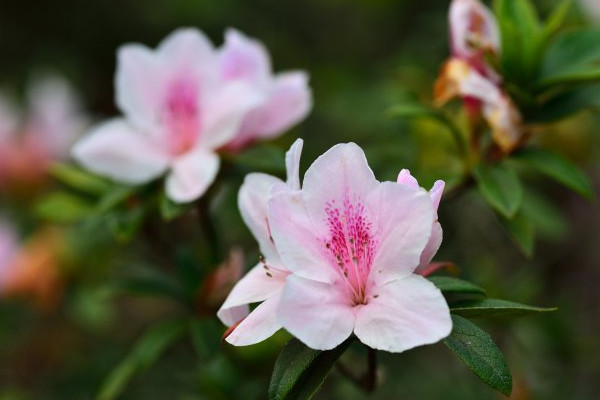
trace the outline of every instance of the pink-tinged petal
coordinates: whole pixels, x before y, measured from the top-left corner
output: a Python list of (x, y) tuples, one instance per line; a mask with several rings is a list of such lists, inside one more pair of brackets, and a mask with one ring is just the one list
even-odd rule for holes
[(407, 186), (414, 189), (418, 189), (419, 187), (418, 181), (413, 177), (408, 169), (402, 169), (398, 176), (397, 181), (397, 183)]
[(218, 61), (216, 51), (208, 38), (200, 31), (194, 28), (179, 28), (163, 39), (157, 48), (157, 55), (162, 61), (168, 65), (168, 69), (180, 73), (189, 73), (194, 71), (198, 71), (202, 74), (207, 74), (206, 78), (212, 80), (217, 78), (216, 70), (218, 65)]
[(274, 185), (278, 184), (284, 184), (281, 180), (273, 176), (261, 173), (253, 173), (246, 176), (238, 194), (238, 206), (243, 219), (246, 224), (258, 242), (260, 247), (260, 251), (267, 261), (276, 265), (281, 265), (278, 252), (272, 240), (268, 221), (267, 210), (268, 201), (271, 196), (271, 190)]
[(263, 301), (277, 295), (283, 288), (288, 273), (279, 269), (268, 267), (268, 269), (260, 262), (248, 272), (234, 287), (221, 307), (217, 314), (225, 324), (231, 324), (237, 321), (227, 321), (221, 317), (223, 311), (235, 307)]
[(11, 273), (12, 262), (16, 255), (18, 250), (18, 239), (16, 233), (9, 224), (1, 220), (0, 221), (0, 291)]
[(356, 322), (354, 331), (360, 341), (372, 348), (392, 352), (402, 352), (418, 346), (434, 343), (444, 338), (450, 334), (452, 326), (448, 305), (440, 291), (429, 280), (417, 275), (409, 276), (389, 283), (383, 287), (377, 288), (376, 297), (372, 297), (367, 304), (359, 308), (356, 314)]
[(219, 170), (220, 164), (220, 160), (217, 154), (200, 148), (198, 148), (180, 156), (173, 161), (171, 165), (171, 170), (166, 180), (165, 186), (167, 195), (171, 200), (177, 203), (184, 203), (193, 201), (200, 197), (208, 188), (214, 180)]
[(222, 80), (232, 80), (241, 79), (259, 86), (266, 85), (271, 73), (271, 63), (268, 53), (263, 44), (256, 40), (249, 38), (242, 33), (234, 29), (228, 29), (225, 34), (225, 42), (220, 52), (220, 67)]
[(162, 149), (152, 143), (145, 137), (135, 132), (129, 124), (121, 119), (113, 119), (96, 127), (86, 136), (76, 143), (72, 150), (73, 157), (81, 164), (93, 172), (106, 176), (123, 183), (136, 184), (147, 182), (161, 175), (168, 166), (169, 158)]
[(435, 222), (432, 227), (431, 235), (421, 255), (420, 260), (419, 266), (415, 270), (415, 274), (421, 274), (429, 265), (431, 261), (437, 252), (441, 244), (443, 237), (443, 232), (441, 226), (438, 222)]
[(271, 197), (268, 204), (268, 217), (272, 235), (283, 265), (294, 274), (305, 278), (328, 283), (333, 282), (338, 276), (331, 266), (325, 251), (325, 243), (321, 240), (327, 232), (322, 228), (317, 229), (308, 216), (301, 192), (297, 191), (282, 190)]
[(281, 327), (276, 314), (276, 310), (279, 303), (279, 296), (273, 296), (259, 305), (229, 334), (225, 340), (231, 344), (237, 346), (243, 346), (255, 344), (268, 338), (278, 331)]
[(453, 0), (450, 7), (449, 18), (452, 53), (455, 56), (468, 58), (473, 56), (477, 53), (483, 51), (490, 51), (498, 54), (500, 50), (500, 37), (495, 18), (491, 12), (479, 0)]
[(301, 154), (303, 146), (303, 139), (297, 139), (286, 153), (285, 160), (287, 175), (287, 179), (286, 184), (293, 190), (300, 190), (300, 179), (299, 175), (300, 163)]
[(410, 275), (419, 264), (421, 254), (429, 239), (433, 222), (433, 210), (431, 198), (426, 191), (413, 189), (393, 182), (383, 182), (378, 189), (369, 196), (367, 203), (372, 215), (376, 215), (378, 219), (373, 222), (377, 229), (377, 249), (369, 276), (369, 280), (379, 286), (397, 278)]
[(341, 288), (328, 284), (301, 278), (291, 274), (287, 279), (277, 311), (277, 315), (283, 327), (309, 347), (318, 350), (328, 350), (336, 347), (349, 337), (353, 331), (355, 318), (353, 309), (340, 292)]
[(437, 218), (437, 212), (445, 186), (445, 182), (441, 180), (437, 180), (432, 187), (429, 192), (433, 203), (435, 214), (434, 216), (436, 220)]
[(246, 304), (238, 306), (219, 309), (218, 313), (218, 317), (224, 324), (228, 326), (232, 326), (249, 315), (250, 311), (249, 305)]
[(442, 71), (435, 84), (434, 92), (434, 100), (438, 106), (445, 104), (448, 101), (458, 96), (465, 97), (470, 97), (479, 100), (484, 103), (495, 104), (502, 98), (502, 93), (499, 87), (491, 80), (487, 78), (470, 65), (467, 61), (456, 58), (452, 58), (443, 65)]
[(264, 139), (278, 136), (305, 118), (312, 108), (312, 98), (310, 89), (308, 85), (308, 75), (303, 72), (289, 72), (279, 74), (275, 77), (273, 89), (266, 104), (259, 109), (253, 112), (248, 118), (253, 120), (247, 122), (253, 129), (258, 138)]
[(30, 109), (30, 117), (26, 129), (31, 138), (37, 142), (47, 154), (55, 158), (62, 158), (68, 155), (69, 151), (78, 135), (83, 133), (88, 122), (81, 109), (81, 101), (74, 90), (64, 78), (52, 75), (45, 75), (37, 78), (30, 86), (27, 93)]
[(265, 93), (256, 90), (252, 86), (240, 81), (236, 81), (224, 85), (221, 89), (207, 97), (205, 105), (205, 112), (202, 133), (199, 139), (201, 146), (213, 149), (223, 146), (233, 139), (238, 132), (244, 119), (249, 111), (260, 105), (265, 99)]
[(126, 115), (127, 119), (137, 127), (149, 131), (156, 130), (156, 122), (162, 102), (162, 93), (165, 82), (163, 67), (153, 51), (145, 46), (137, 44), (128, 44), (120, 47), (117, 53), (117, 66), (115, 80), (116, 103), (120, 110)]
[(327, 219), (326, 204), (334, 200), (341, 203), (346, 199), (356, 202), (364, 201), (367, 195), (378, 188), (378, 182), (368, 164), (363, 150), (354, 143), (335, 145), (325, 153), (316, 159), (306, 172), (303, 183), (303, 196), (310, 218), (317, 224), (325, 225)]

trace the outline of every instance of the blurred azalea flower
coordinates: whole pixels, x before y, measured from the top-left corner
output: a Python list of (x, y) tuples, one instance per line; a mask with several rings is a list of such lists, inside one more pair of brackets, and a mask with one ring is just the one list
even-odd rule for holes
[(522, 126), (522, 121), (520, 113), (510, 98), (493, 82), (485, 77), (463, 60), (457, 59), (451, 59), (442, 67), (442, 72), (435, 84), (434, 101), (441, 106), (451, 99), (457, 97), (466, 97), (476, 99), (481, 103), (482, 107), (481, 111), (486, 119), (492, 131), (492, 137), (495, 143), (504, 151), (511, 151), (521, 138)]
[[(279, 133), (307, 113), (295, 93), (286, 94), (286, 85), (273, 83), (268, 70), (268, 58), (258, 43), (251, 41), (235, 31), (228, 32), (226, 47), (221, 51), (217, 50), (201, 32), (195, 29), (181, 29), (171, 33), (154, 51), (140, 44), (128, 44), (118, 50), (116, 81), (116, 101), (124, 116), (104, 123), (94, 129), (74, 147), (73, 153), (77, 160), (92, 171), (128, 184), (140, 184), (154, 179), (167, 172), (166, 193), (171, 200), (180, 203), (193, 201), (202, 195), (214, 180), (219, 170), (220, 162), (217, 150), (233, 143), (243, 144), (258, 136), (267, 136)], [(284, 115), (271, 118), (271, 112), (279, 113), (286, 107), (286, 103), (293, 103), (286, 112), (292, 110), (295, 114), (290, 117)], [(300, 74), (291, 80), (302, 80), (306, 91), (306, 79)], [(271, 100), (277, 103), (275, 108), (268, 105)], [(284, 92), (281, 99), (277, 97), (279, 92)], [(253, 112), (259, 116), (252, 120)]]
[[(284, 267), (272, 237), (267, 207), (272, 192), (287, 191), (296, 191), (300, 189), (299, 174), (299, 165), (303, 142), (299, 138), (286, 154), (287, 181), (285, 183), (276, 177), (261, 173), (254, 173), (247, 175), (239, 192), (238, 203), (243, 219), (258, 242), (262, 256), (260, 261), (243, 279), (238, 282), (218, 312), (218, 316), (226, 325), (234, 327), (226, 338), (229, 343), (236, 345), (250, 345), (264, 340), (280, 329), (281, 325), (276, 316), (276, 309), (289, 271)], [(261, 302), (248, 316), (248, 304)]]
[(39, 231), (20, 247), (15, 234), (4, 222), (0, 227), (0, 297), (23, 297), (32, 300), (40, 309), (50, 309), (54, 307), (60, 298), (62, 285), (59, 268), (60, 264), (60, 256), (62, 249), (62, 237), (58, 231), (49, 228)]
[(0, 94), (0, 185), (12, 184), (37, 183), (43, 176), (49, 164), (54, 161), (63, 160), (69, 155), (69, 151), (77, 136), (83, 132), (87, 125), (88, 118), (82, 111), (79, 98), (67, 81), (60, 77), (53, 75), (48, 74), (37, 77), (29, 86), (27, 93), (28, 108), (23, 116), (11, 102), (6, 95)]

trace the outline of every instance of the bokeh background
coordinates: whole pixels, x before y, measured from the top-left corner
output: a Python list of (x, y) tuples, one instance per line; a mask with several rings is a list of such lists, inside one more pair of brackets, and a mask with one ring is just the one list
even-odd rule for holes
[[(354, 141), (363, 147), (379, 179), (394, 179), (400, 168), (410, 168), (426, 188), (437, 178), (452, 180), (457, 174), (456, 150), (447, 131), (432, 123), (389, 118), (385, 110), (413, 92), (426, 101), (432, 97), (432, 84), (448, 51), (446, 12), (449, 2), (436, 0), (307, 0), (303, 1), (241, 0), (198, 1), (190, 0), (151, 1), (0, 0), (0, 87), (18, 97), (23, 93), (30, 78), (40, 71), (53, 70), (71, 80), (95, 120), (116, 115), (113, 86), (116, 47), (125, 42), (141, 42), (153, 47), (176, 27), (193, 26), (202, 29), (218, 45), (226, 27), (234, 27), (264, 42), (271, 53), (275, 70), (304, 69), (310, 73), (315, 105), (308, 119), (269, 146), (284, 150), (297, 136), (305, 139), (302, 168), (335, 143)], [(529, 195), (548, 199), (553, 208), (541, 213), (534, 257), (525, 257), (475, 190), (442, 202), (439, 216), (446, 236), (436, 260), (452, 260), (461, 268), (461, 275), (488, 289), (491, 296), (545, 306), (558, 306), (556, 313), (511, 321), (483, 322), (505, 353), (515, 380), (513, 399), (600, 399), (600, 265), (600, 206), (536, 175), (524, 178)], [(173, 279), (174, 271), (187, 271), (190, 290), (214, 266), (202, 250), (211, 238), (203, 237), (195, 219), (185, 218), (166, 224), (150, 217), (145, 229), (155, 239), (150, 243), (142, 237), (120, 244), (103, 226), (68, 228), (69, 243), (74, 257), (67, 270), (61, 299), (48, 310), (15, 299), (0, 302), (0, 399), (93, 399), (107, 374), (121, 361), (148, 325), (188, 311), (172, 299), (115, 290), (124, 277), (150, 275)], [(265, 399), (272, 365), (288, 336), (282, 332), (265, 343), (247, 348), (219, 347), (218, 338), (223, 329), (206, 310), (195, 310), (203, 321), (198, 328), (215, 333), (204, 343), (183, 338), (146, 371), (133, 378), (121, 398), (128, 399)], [(485, 386), (441, 344), (397, 354), (380, 354), (380, 388), (368, 397), (334, 370), (317, 399), (495, 399), (503, 397)], [(592, 113), (583, 113), (535, 134), (534, 141), (558, 150), (584, 167), (598, 192), (600, 185), (600, 119)], [(236, 190), (247, 172), (262, 168), (255, 162), (238, 168), (233, 178), (220, 187), (214, 209), (222, 250), (238, 245), (244, 249), (246, 268), (255, 263), (257, 250), (235, 207)], [(23, 199), (0, 194), (1, 212), (20, 222), (25, 232), (40, 222), (34, 211), (36, 196)], [(342, 360), (360, 371), (364, 366), (364, 349), (356, 346)], [(569, 25), (594, 24), (575, 6), (569, 16)], [(263, 171), (282, 174), (280, 153), (274, 153), (275, 161), (262, 164)], [(535, 1), (542, 16), (558, 1)]]

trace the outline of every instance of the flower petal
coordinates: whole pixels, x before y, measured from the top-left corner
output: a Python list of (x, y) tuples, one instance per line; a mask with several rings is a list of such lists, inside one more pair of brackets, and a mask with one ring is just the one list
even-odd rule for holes
[(300, 190), (300, 181), (299, 174), (300, 162), (301, 154), (303, 146), (303, 139), (297, 139), (286, 153), (285, 157), (285, 161), (287, 174), (287, 180), (286, 182), (289, 187), (294, 190)]
[(238, 194), (238, 206), (243, 219), (246, 224), (259, 244), (261, 253), (266, 259), (268, 263), (272, 263), (277, 265), (281, 265), (279, 255), (272, 240), (267, 215), (267, 207), (268, 201), (271, 196), (271, 188), (276, 184), (284, 184), (281, 180), (273, 176), (261, 173), (251, 173), (246, 176)]
[(402, 169), (398, 176), (397, 181), (397, 183), (407, 186), (414, 189), (418, 189), (420, 187), (417, 180), (413, 177), (408, 169)]
[(483, 51), (491, 51), (497, 53), (500, 51), (500, 35), (495, 18), (491, 12), (479, 0), (454, 0), (451, 4), (449, 14), (449, 18), (451, 42), (452, 51), (455, 56), (462, 57), (472, 57), (475, 53)]
[(286, 282), (277, 311), (277, 315), (283, 327), (309, 347), (318, 350), (328, 350), (337, 346), (350, 336), (354, 328), (355, 317), (352, 307), (345, 301), (346, 297), (339, 292), (339, 288), (328, 284), (305, 279), (293, 275), (289, 275)]
[(259, 305), (227, 336), (226, 341), (233, 345), (240, 346), (252, 345), (267, 339), (280, 329), (281, 325), (278, 320), (276, 314), (276, 310), (279, 303), (279, 296), (273, 296)]
[(248, 82), (261, 86), (265, 85), (270, 77), (271, 71), (271, 64), (269, 55), (263, 44), (256, 40), (248, 38), (247, 36), (235, 29), (228, 29), (225, 34), (225, 42), (220, 52), (220, 66), (222, 79), (227, 80), (243, 79)]
[(137, 127), (149, 132), (154, 129), (162, 98), (161, 94), (165, 83), (165, 77), (159, 61), (151, 49), (139, 44), (128, 44), (120, 47), (117, 53), (117, 66), (115, 78), (115, 84), (116, 102), (120, 110), (126, 115), (127, 119)]
[(243, 121), (249, 111), (258, 106), (265, 100), (265, 93), (257, 90), (250, 85), (240, 81), (234, 81), (234, 82), (226, 84), (219, 90), (209, 95), (204, 106), (206, 109), (204, 119), (203, 131), (200, 140), (202, 146), (207, 148), (214, 149), (223, 146), (233, 139), (240, 129)]
[(274, 82), (274, 86), (265, 105), (252, 112), (244, 123), (244, 129), (261, 139), (276, 137), (306, 117), (312, 107), (312, 100), (311, 93), (308, 83), (308, 77), (306, 73), (297, 71), (278, 74), (275, 78)]
[(171, 171), (166, 180), (166, 193), (171, 200), (177, 203), (184, 203), (193, 201), (201, 196), (213, 182), (218, 172), (220, 165), (220, 160), (217, 154), (198, 148), (183, 155), (174, 160), (171, 167)]
[[(274, 269), (270, 270), (266, 270), (263, 265), (259, 263), (248, 272), (234, 287), (221, 307), (217, 314), (223, 322), (228, 323), (221, 316), (223, 311), (234, 307), (263, 301), (278, 294), (282, 289), (284, 285), (287, 273)], [(270, 276), (265, 273), (269, 272)]]
[(427, 244), (421, 255), (420, 260), (419, 266), (415, 269), (415, 273), (418, 274), (428, 266), (440, 247), (443, 237), (443, 232), (441, 226), (439, 222), (435, 222), (432, 227), (431, 235)]
[(94, 172), (111, 178), (117, 181), (132, 184), (144, 183), (157, 177), (166, 170), (169, 160), (168, 155), (161, 149), (145, 137), (134, 131), (130, 125), (121, 119), (113, 119), (98, 126), (76, 144), (72, 150), (73, 157), (84, 166)]
[(432, 187), (429, 192), (433, 203), (435, 214), (434, 216), (436, 220), (437, 218), (437, 212), (445, 186), (445, 182), (441, 180), (437, 180)]
[(189, 72), (191, 68), (202, 71), (208, 74), (212, 79), (216, 79), (217, 55), (215, 50), (209, 39), (200, 31), (194, 28), (178, 28), (161, 41), (157, 48), (157, 56), (165, 63), (169, 65), (169, 69), (181, 72)]
[(379, 286), (397, 278), (411, 274), (419, 264), (421, 254), (426, 245), (430, 235), (433, 222), (433, 210), (431, 198), (425, 190), (415, 190), (409, 187), (392, 182), (383, 182), (378, 189), (369, 196), (367, 203), (372, 215), (378, 218), (373, 224), (377, 229), (378, 244), (369, 278)]
[(417, 275), (411, 275), (405, 278), (393, 281), (384, 286), (377, 289), (377, 298), (371, 298), (368, 304), (362, 307), (357, 311), (354, 332), (361, 341), (371, 348), (393, 352), (401, 352), (422, 345), (434, 343), (444, 338), (450, 334), (452, 326), (448, 305), (440, 291), (429, 280)]

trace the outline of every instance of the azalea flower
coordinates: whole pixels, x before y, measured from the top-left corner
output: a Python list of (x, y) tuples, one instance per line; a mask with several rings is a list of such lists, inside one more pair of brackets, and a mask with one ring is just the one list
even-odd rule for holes
[(269, 54), (260, 42), (250, 39), (237, 30), (229, 29), (225, 35), (225, 42), (220, 51), (220, 68), (222, 80), (233, 81), (240, 80), (253, 86), (257, 91), (265, 93), (265, 102), (261, 105), (250, 111), (244, 119), (240, 129), (235, 137), (226, 147), (233, 150), (239, 149), (256, 140), (276, 137), (306, 117), (312, 106), (311, 92), (308, 86), (308, 77), (306, 73), (301, 71), (295, 71), (273, 74)]
[(34, 79), (28, 87), (27, 96), (28, 108), (22, 113), (5, 94), (0, 94), (0, 183), (13, 182), (23, 183), (27, 182), (34, 183), (40, 180), (52, 162), (65, 159), (69, 154), (70, 148), (76, 139), (85, 129), (89, 119), (82, 111), (79, 98), (67, 81), (57, 75), (45, 74)]
[[(224, 324), (235, 327), (225, 339), (230, 343), (236, 345), (248, 345), (257, 343), (269, 337), (282, 327), (276, 316), (276, 309), (289, 272), (284, 266), (273, 241), (267, 207), (268, 201), (273, 193), (300, 190), (299, 165), (303, 142), (299, 138), (286, 153), (287, 182), (273, 176), (261, 173), (254, 173), (247, 175), (239, 191), (238, 202), (239, 208), (244, 221), (258, 242), (262, 256), (259, 263), (252, 269), (236, 284), (217, 314)], [(261, 303), (249, 314), (248, 304)]]
[(513, 149), (518, 143), (522, 134), (522, 119), (518, 110), (512, 101), (494, 82), (482, 75), (478, 71), (465, 61), (460, 59), (451, 59), (443, 66), (442, 71), (435, 84), (434, 99), (438, 106), (444, 104), (451, 99), (458, 96), (465, 98), (471, 98), (481, 102), (482, 112), (492, 131), (492, 137), (494, 141), (502, 150), (507, 152)]
[[(73, 154), (77, 160), (90, 170), (127, 184), (141, 184), (157, 178), (166, 173), (166, 193), (171, 200), (180, 203), (193, 201), (202, 195), (214, 180), (219, 170), (220, 162), (216, 150), (235, 142), (238, 134), (243, 133), (238, 143), (250, 140), (252, 135), (271, 136), (299, 117), (269, 120), (269, 113), (281, 111), (268, 106), (269, 101), (277, 101), (280, 89), (264, 71), (266, 67), (255, 65), (252, 53), (258, 45), (234, 31), (228, 32), (228, 46), (219, 52), (200, 31), (193, 29), (179, 29), (164, 39), (154, 51), (140, 44), (125, 45), (119, 48), (115, 84), (117, 104), (125, 116), (101, 124), (74, 147)], [(260, 114), (253, 123), (251, 111)], [(285, 99), (280, 103), (285, 112)]]
[(325, 350), (335, 348), (354, 333), (362, 343), (375, 349), (397, 352), (439, 341), (450, 333), (452, 325), (448, 306), (440, 291), (429, 281), (415, 272), (431, 236), (435, 212), (432, 197), (424, 190), (404, 182), (377, 182), (367, 163), (364, 153), (355, 143), (336, 145), (316, 160), (307, 170), (301, 190), (284, 190), (274, 193), (268, 203), (267, 221), (277, 252), (284, 267), (288, 272), (276, 312), (278, 323), (311, 348)]
[[(419, 265), (415, 270), (415, 273), (421, 274), (428, 266), (440, 247), (443, 237), (443, 231), (439, 222), (437, 212), (445, 185), (445, 181), (437, 180), (429, 192), (434, 208), (434, 220), (429, 239), (421, 255)], [(421, 190), (417, 180), (411, 175), (409, 170), (405, 169), (402, 169), (398, 176), (397, 181), (400, 184), (404, 185), (417, 191)]]
[(10, 265), (17, 252), (18, 246), (18, 241), (17, 236), (13, 228), (9, 224), (4, 221), (0, 220), (0, 293), (9, 278), (11, 268)]

